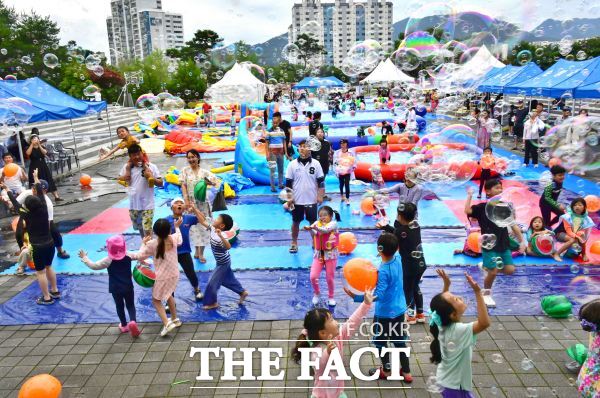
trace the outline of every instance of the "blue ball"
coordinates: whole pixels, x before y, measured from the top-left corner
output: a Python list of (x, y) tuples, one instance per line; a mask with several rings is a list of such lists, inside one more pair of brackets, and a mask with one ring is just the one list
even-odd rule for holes
[(426, 107), (424, 105), (420, 104), (415, 107), (415, 111), (416, 115), (423, 117), (426, 115), (427, 111)]

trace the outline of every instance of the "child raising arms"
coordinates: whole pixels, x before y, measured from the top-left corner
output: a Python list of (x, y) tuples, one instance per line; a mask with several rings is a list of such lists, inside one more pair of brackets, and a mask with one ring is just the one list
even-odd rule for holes
[(431, 363), (438, 364), (437, 371), (437, 383), (443, 387), (442, 397), (447, 398), (459, 397), (464, 398), (473, 398), (472, 369), (472, 360), (473, 348), (476, 342), (476, 335), (487, 329), (491, 323), (480, 287), (469, 274), (465, 273), (466, 280), (471, 287), (475, 295), (477, 304), (477, 321), (464, 324), (461, 319), (467, 308), (467, 303), (460, 297), (453, 294), (449, 291), (451, 282), (444, 270), (438, 268), (437, 272), (444, 282), (443, 292), (433, 297), (430, 304), (431, 311), (430, 318), (430, 331), (434, 339), (429, 346), (432, 354)]

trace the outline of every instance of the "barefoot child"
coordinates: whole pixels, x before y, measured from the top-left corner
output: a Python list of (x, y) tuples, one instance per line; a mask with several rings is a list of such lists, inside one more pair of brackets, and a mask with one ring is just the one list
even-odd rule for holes
[(220, 287), (223, 286), (235, 292), (240, 296), (239, 303), (241, 306), (248, 295), (248, 293), (236, 278), (231, 268), (231, 258), (229, 252), (231, 248), (230, 242), (222, 235), (222, 231), (229, 231), (233, 226), (233, 219), (228, 214), (220, 214), (216, 218), (211, 226), (203, 213), (197, 212), (198, 220), (200, 224), (210, 231), (210, 243), (216, 263), (216, 267), (213, 271), (205, 290), (203, 301), (203, 309), (208, 310), (218, 308), (217, 294)]
[[(342, 201), (349, 205), (350, 203), (349, 196), (350, 198), (350, 181), (353, 177), (354, 170), (356, 167), (356, 153), (348, 148), (348, 139), (340, 139), (340, 148), (334, 152), (333, 159), (334, 171), (339, 180), (339, 188)], [(344, 187), (346, 192), (344, 197)]]
[[(374, 294), (376, 299), (375, 314), (373, 321), (374, 329), (373, 342), (380, 352), (391, 343), (397, 348), (405, 348), (408, 336), (404, 335), (402, 324), (405, 320), (406, 304), (403, 287), (403, 270), (396, 253), (398, 249), (398, 241), (393, 234), (384, 233), (378, 237), (377, 246), (381, 262), (378, 273), (378, 278)], [(387, 353), (381, 357), (382, 367), (370, 369), (369, 374), (373, 375), (379, 370), (379, 379), (386, 380), (391, 374), (390, 354)], [(402, 367), (400, 373), (404, 378), (405, 384), (413, 381), (410, 371), (409, 359), (406, 354), (400, 353), (400, 361)], [(356, 295), (346, 288), (345, 292), (357, 302), (362, 301), (363, 296)]]
[(528, 244), (526, 253), (529, 255), (540, 256), (534, 249), (535, 240), (537, 236), (546, 235), (551, 236), (554, 242), (554, 232), (546, 228), (543, 218), (540, 216), (536, 216), (531, 219), (529, 227), (525, 235), (525, 238)]
[[(119, 144), (107, 152), (101, 150), (100, 156), (99, 160), (101, 161), (106, 159), (112, 155), (119, 150), (123, 149), (127, 150), (134, 145), (139, 145), (140, 141), (135, 137), (131, 135), (129, 129), (125, 126), (121, 126), (117, 128), (117, 136), (122, 140)], [(149, 162), (147, 155), (144, 151), (143, 153), (143, 158), (145, 163)]]
[(314, 386), (311, 397), (318, 398), (334, 398), (345, 397), (343, 380), (337, 380), (335, 373), (326, 376), (330, 376), (331, 380), (321, 380), (321, 377), (331, 354), (335, 351), (337, 355), (343, 356), (345, 342), (349, 340), (368, 312), (374, 299), (373, 290), (366, 290), (364, 297), (364, 301), (354, 312), (345, 324), (339, 325), (329, 310), (322, 308), (311, 309), (306, 315), (303, 324), (304, 328), (301, 333), (291, 354), (295, 362), (299, 363), (302, 357), (301, 348), (317, 348), (322, 350), (319, 354), (311, 353), (311, 361), (319, 357), (319, 366), (314, 371)]
[[(481, 234), (491, 234), (496, 236), (496, 243), (492, 249), (482, 248), (483, 268), (487, 273), (484, 280), (484, 288), (482, 292), (486, 305), (490, 307), (495, 307), (495, 302), (492, 297), (491, 289), (498, 272), (502, 272), (506, 275), (510, 275), (514, 273), (515, 269), (513, 262), (512, 253), (510, 249), (510, 241), (508, 227), (500, 227), (487, 217), (486, 210), (487, 202), (482, 202), (475, 205), (471, 205), (473, 192), (469, 189), (464, 211), (466, 215), (477, 220), (481, 229)], [(496, 179), (490, 179), (485, 184), (485, 191), (487, 199), (502, 194), (502, 185), (500, 180)], [(526, 244), (521, 231), (516, 223), (510, 226), (520, 243), (519, 252), (524, 254), (526, 250)]]
[[(157, 238), (152, 240), (150, 236), (145, 237), (139, 252), (130, 254), (131, 259), (138, 260), (144, 260), (152, 256), (154, 259), (155, 275), (155, 283), (152, 289), (152, 303), (161, 319), (164, 326), (159, 334), (163, 337), (176, 328), (180, 327), (182, 323), (177, 316), (176, 304), (173, 295), (176, 289), (179, 279), (179, 272), (177, 258), (177, 248), (182, 242), (181, 232), (179, 228), (183, 221), (182, 217), (175, 221), (175, 233), (170, 235), (171, 227), (170, 222), (163, 218), (156, 221), (153, 226), (153, 231)], [(167, 318), (166, 310), (162, 302), (166, 300), (170, 311), (170, 319)]]
[(467, 282), (474, 292), (477, 304), (477, 321), (464, 324), (461, 319), (467, 308), (467, 303), (461, 298), (449, 292), (450, 280), (443, 270), (438, 268), (437, 272), (444, 282), (443, 292), (433, 297), (430, 304), (430, 331), (434, 339), (431, 343), (430, 347), (432, 355), (431, 362), (438, 365), (436, 375), (438, 384), (444, 388), (442, 398), (474, 398), (472, 378), (472, 360), (473, 348), (476, 342), (476, 335), (487, 329), (491, 323), (483, 297), (481, 289), (471, 276), (465, 273)]
[[(86, 250), (80, 249), (79, 256), (84, 264), (93, 270), (98, 270), (107, 269), (109, 277), (109, 291), (113, 297), (120, 322), (119, 328), (122, 333), (130, 333), (132, 337), (138, 337), (141, 333), (136, 322), (136, 311), (134, 297), (134, 288), (132, 280), (132, 259), (128, 255), (126, 251), (126, 243), (123, 235), (116, 235), (107, 239), (106, 244), (108, 256), (95, 263), (88, 258)], [(128, 312), (130, 321), (128, 323), (125, 314), (125, 306)]]
[(588, 356), (585, 362), (581, 368), (579, 374), (577, 381), (578, 390), (581, 398), (597, 398), (600, 390), (600, 299), (595, 299), (581, 306), (579, 312), (579, 316), (583, 330), (589, 332), (589, 347)]
[(336, 302), (334, 299), (334, 282), (335, 272), (337, 265), (338, 254), (339, 234), (337, 224), (340, 220), (339, 212), (334, 211), (330, 206), (322, 206), (318, 214), (319, 220), (309, 226), (303, 228), (314, 233), (314, 257), (310, 273), (310, 280), (313, 287), (314, 293), (312, 301), (313, 305), (318, 305), (320, 300), (319, 277), (324, 265), (326, 270), (326, 277), (328, 288), (328, 306), (335, 306)]
[(585, 199), (581, 198), (575, 198), (571, 203), (568, 212), (560, 217), (565, 232), (558, 233), (557, 237), (559, 241), (565, 242), (556, 252), (553, 257), (557, 261), (562, 261), (561, 254), (576, 245), (580, 246), (582, 258), (584, 262), (588, 261), (586, 250), (586, 244), (590, 234), (591, 228), (595, 226), (594, 222), (588, 215)]

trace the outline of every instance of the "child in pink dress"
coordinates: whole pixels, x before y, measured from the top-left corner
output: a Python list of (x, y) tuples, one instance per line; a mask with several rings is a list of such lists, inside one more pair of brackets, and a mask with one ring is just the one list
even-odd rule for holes
[(600, 299), (595, 299), (581, 306), (579, 316), (583, 330), (590, 333), (589, 349), (587, 358), (580, 370), (577, 382), (578, 390), (582, 398), (595, 398), (600, 397)]
[[(164, 337), (171, 331), (181, 326), (182, 322), (177, 317), (176, 304), (173, 295), (176, 289), (180, 276), (177, 252), (177, 246), (182, 245), (182, 236), (179, 228), (184, 220), (180, 218), (174, 221), (175, 233), (170, 236), (171, 225), (167, 219), (160, 219), (155, 222), (153, 226), (153, 231), (156, 235), (158, 239), (152, 239), (149, 237), (144, 238), (143, 243), (138, 253), (133, 253), (129, 256), (135, 260), (144, 260), (150, 257), (154, 257), (155, 277), (155, 282), (152, 291), (152, 302), (163, 323), (163, 327), (160, 333)], [(166, 311), (162, 302), (166, 300), (169, 307), (171, 318), (167, 318)]]
[(339, 398), (346, 397), (343, 380), (337, 380), (337, 374), (334, 370), (329, 374), (330, 380), (320, 380), (332, 351), (337, 349), (343, 359), (344, 351), (344, 342), (350, 339), (354, 332), (368, 312), (374, 299), (373, 290), (367, 290), (365, 294), (363, 303), (356, 309), (345, 324), (339, 325), (329, 310), (322, 308), (315, 308), (306, 314), (303, 325), (304, 329), (298, 339), (295, 347), (292, 352), (292, 358), (299, 364), (302, 355), (299, 349), (312, 347), (321, 348), (321, 353), (311, 353), (311, 361), (319, 357), (319, 366), (314, 372), (314, 385), (311, 398)]

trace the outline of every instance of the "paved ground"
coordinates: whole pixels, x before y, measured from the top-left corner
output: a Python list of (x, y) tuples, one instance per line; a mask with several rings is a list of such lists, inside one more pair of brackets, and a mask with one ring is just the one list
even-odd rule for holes
[[(187, 323), (167, 338), (159, 337), (159, 324), (142, 324), (142, 336), (134, 341), (127, 335), (120, 335), (115, 325), (101, 324), (71, 325), (31, 325), (0, 327), (0, 397), (16, 397), (19, 386), (28, 377), (41, 373), (51, 373), (62, 381), (64, 389), (63, 397), (169, 397), (174, 396), (307, 397), (309, 383), (294, 380), (299, 373), (298, 366), (287, 359), (290, 343), (284, 343), (286, 382), (195, 382), (200, 369), (199, 358), (189, 359), (190, 346), (199, 347), (206, 343), (189, 341), (193, 339), (209, 340), (214, 339), (297, 339), (301, 326), (300, 321), (258, 322)], [(578, 342), (587, 343), (587, 338), (576, 320), (554, 320), (543, 317), (502, 316), (493, 318), (493, 326), (479, 337), (473, 360), (474, 381), (479, 397), (576, 397), (576, 371), (567, 370), (566, 363), (570, 361), (565, 352), (565, 348)], [(362, 387), (406, 387), (400, 382), (369, 383), (353, 380), (347, 383), (348, 397), (416, 397), (437, 396), (426, 391), (427, 379), (435, 371), (429, 360), (429, 334), (421, 324), (411, 329), (412, 348), (411, 367), (415, 380), (410, 389), (366, 389)], [(88, 219), (123, 197), (115, 191), (115, 184), (109, 181), (96, 185), (93, 192), (80, 191), (76, 181), (67, 179), (60, 189), (64, 197), (72, 201), (56, 208), (56, 218), (74, 223)], [(0, 276), (0, 303), (4, 302), (35, 281), (32, 277)], [(5, 240), (0, 246), (0, 267), (13, 261), (10, 255), (14, 250), (8, 220), (4, 220), (2, 229)], [(114, 176), (122, 161), (97, 166), (88, 172), (94, 175)], [(217, 343), (212, 341), (211, 346), (260, 346), (258, 342)], [(526, 358), (532, 359), (534, 367), (524, 371), (520, 363)], [(350, 343), (352, 351), (369, 343), (365, 339)], [(366, 370), (373, 365), (373, 358), (363, 358), (362, 369)], [(210, 364), (216, 375), (223, 364), (214, 359)], [(161, 156), (160, 165), (174, 163)], [(502, 354), (501, 363), (497, 359), (493, 354)], [(302, 387), (284, 391), (283, 387)], [(260, 365), (257, 360), (253, 368), (258, 369)], [(272, 347), (278, 343), (262, 343)], [(179, 167), (184, 159), (177, 159)], [(213, 387), (235, 387), (230, 389)]]

